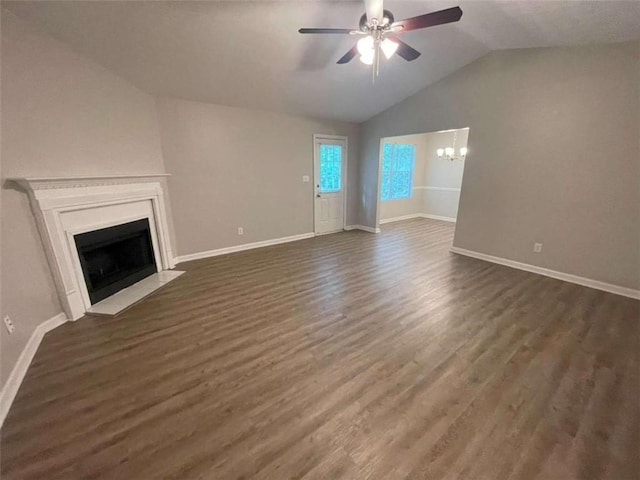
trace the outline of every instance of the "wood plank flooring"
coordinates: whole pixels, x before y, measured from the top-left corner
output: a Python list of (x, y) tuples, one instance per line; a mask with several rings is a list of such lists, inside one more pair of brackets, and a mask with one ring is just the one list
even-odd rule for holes
[(46, 334), (1, 432), (1, 479), (270, 479), (593, 479), (638, 480), (640, 469), (639, 350), (640, 302), (634, 300), (448, 253), (454, 229), (450, 224), (425, 219), (386, 225), (380, 235), (354, 231), (181, 264), (188, 273), (115, 319), (83, 318)]

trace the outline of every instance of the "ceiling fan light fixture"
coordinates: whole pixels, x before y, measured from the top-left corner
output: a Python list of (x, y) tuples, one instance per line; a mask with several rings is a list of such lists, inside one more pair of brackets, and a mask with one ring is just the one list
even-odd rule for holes
[(373, 49), (371, 52), (365, 55), (361, 55), (360, 58), (360, 60), (363, 64), (368, 65), (373, 65), (374, 57)]
[(372, 36), (367, 35), (360, 39), (357, 43), (357, 49), (361, 56), (367, 57), (373, 57), (374, 44), (374, 40)]
[(381, 43), (380, 45), (383, 52), (386, 58), (389, 59), (394, 55), (399, 45), (398, 43), (388, 38), (385, 38)]

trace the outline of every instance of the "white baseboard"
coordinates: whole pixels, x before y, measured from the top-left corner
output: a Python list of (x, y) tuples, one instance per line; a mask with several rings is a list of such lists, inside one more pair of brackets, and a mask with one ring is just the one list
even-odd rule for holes
[(3, 423), (30, 365), (45, 334), (66, 322), (67, 320), (65, 313), (61, 313), (45, 321), (36, 327), (20, 355), (0, 394), (0, 428)]
[(421, 217), (424, 218), (449, 222), (454, 223), (456, 223), (456, 218), (450, 217), (442, 216), (427, 214), (421, 214)]
[(418, 213), (416, 214), (411, 214), (395, 217), (384, 219), (379, 220), (380, 225), (390, 223), (407, 220), (418, 218), (422, 218), (422, 214)]
[(350, 226), (345, 226), (345, 230), (354, 230), (356, 229), (365, 231), (371, 233), (379, 233), (381, 232), (380, 228), (374, 228), (366, 226), (360, 225), (348, 225)]
[(274, 245), (296, 241), (314, 237), (314, 232), (307, 233), (263, 241), (239, 245), (217, 249), (180, 256), (176, 258), (176, 263), (178, 263), (200, 259), (232, 253), (242, 251)]
[(450, 252), (490, 262), (537, 274), (592, 288), (636, 299), (640, 299), (640, 290), (633, 289), (603, 282), (541, 267), (478, 252), (456, 247), (451, 247)]
[(445, 221), (455, 223), (457, 219), (451, 217), (440, 216), (428, 214), (419, 213), (415, 214), (412, 214), (401, 216), (380, 220), (379, 224), (384, 224), (406, 220), (417, 218), (425, 218), (429, 219)]

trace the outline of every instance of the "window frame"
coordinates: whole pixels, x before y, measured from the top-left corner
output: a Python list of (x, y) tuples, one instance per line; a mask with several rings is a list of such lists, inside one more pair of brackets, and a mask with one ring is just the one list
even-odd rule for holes
[[(415, 169), (415, 163), (417, 146), (413, 143), (386, 141), (383, 139), (381, 142), (380, 165), (379, 201), (385, 201), (409, 199), (413, 197), (413, 184)], [(393, 182), (394, 174), (401, 172), (401, 170), (395, 168), (395, 149), (397, 145), (409, 146), (413, 146), (413, 153), (411, 161), (410, 177), (410, 181), (407, 194), (406, 196), (393, 196)], [(389, 197), (383, 198), (384, 159), (384, 151), (386, 145), (392, 145), (391, 163), (388, 184)]]

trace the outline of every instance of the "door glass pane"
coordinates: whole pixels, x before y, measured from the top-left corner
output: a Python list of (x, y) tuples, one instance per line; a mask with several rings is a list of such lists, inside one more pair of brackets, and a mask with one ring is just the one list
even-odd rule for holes
[(319, 175), (320, 179), (319, 184), (319, 192), (336, 192), (341, 190), (342, 147), (338, 145), (320, 144), (320, 156)]

